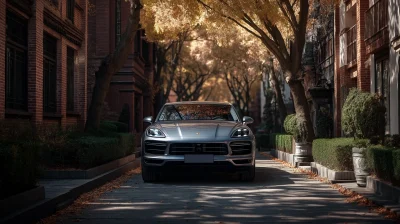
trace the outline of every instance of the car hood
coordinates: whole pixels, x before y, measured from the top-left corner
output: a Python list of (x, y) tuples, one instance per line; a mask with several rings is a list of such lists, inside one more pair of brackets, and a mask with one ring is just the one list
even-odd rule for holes
[(163, 131), (167, 136), (171, 138), (182, 139), (191, 139), (195, 138), (196, 139), (201, 138), (214, 139), (222, 137), (229, 137), (233, 129), (243, 126), (241, 123), (231, 122), (218, 122), (212, 121), (214, 122), (187, 122), (159, 123), (154, 125)]

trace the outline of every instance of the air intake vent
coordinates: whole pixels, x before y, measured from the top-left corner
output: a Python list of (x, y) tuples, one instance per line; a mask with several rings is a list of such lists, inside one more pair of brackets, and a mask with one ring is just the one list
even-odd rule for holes
[(222, 143), (173, 143), (175, 144), (171, 144), (169, 152), (170, 155), (175, 155), (196, 154), (204, 154), (223, 155), (227, 155), (228, 153), (228, 149), (226, 144)]
[(167, 143), (166, 142), (154, 141), (145, 141), (145, 152), (149, 154), (153, 154), (160, 155), (166, 154), (165, 153), (167, 147)]
[(244, 141), (240, 142), (231, 142), (230, 145), (232, 151), (232, 155), (244, 155), (251, 154), (252, 152), (252, 143), (247, 141)]

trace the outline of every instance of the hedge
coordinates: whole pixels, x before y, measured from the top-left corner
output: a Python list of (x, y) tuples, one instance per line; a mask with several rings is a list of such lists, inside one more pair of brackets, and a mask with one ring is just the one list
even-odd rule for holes
[(24, 191), (34, 188), (36, 184), (37, 177), (39, 173), (39, 154), (38, 154), (40, 146), (38, 143), (32, 142), (24, 142), (22, 143), (17, 143), (9, 144), (1, 143), (0, 146), (0, 199), (4, 199), (11, 195), (17, 194)]
[(400, 186), (400, 149), (383, 146), (372, 146), (368, 148), (366, 153), (367, 165), (371, 172), (375, 174), (379, 178), (392, 183), (395, 185)]
[(118, 159), (131, 154), (135, 151), (135, 138), (133, 134), (129, 133), (109, 133), (105, 131), (97, 135), (92, 135), (84, 134), (79, 137), (68, 138), (64, 141), (56, 144), (44, 144), (41, 149), (41, 157), (43, 165), (50, 167), (55, 167), (59, 168), (68, 167), (86, 169), (106, 163), (116, 159)]
[(101, 125), (103, 129), (106, 128), (110, 130), (110, 131), (117, 132), (121, 133), (128, 132), (128, 124), (117, 121), (103, 121), (101, 124)]
[(314, 161), (330, 169), (337, 171), (353, 171), (352, 152), (352, 148), (356, 143), (353, 138), (335, 138), (331, 139), (316, 139), (313, 141), (312, 150)]
[(256, 140), (257, 149), (258, 148), (270, 148), (270, 138), (269, 134), (255, 134)]
[(270, 138), (271, 148), (273, 148), (277, 150), (283, 151), (288, 153), (293, 154), (294, 148), (293, 150), (292, 144), (293, 139), (292, 135), (284, 134), (280, 134), (274, 133), (270, 135)]

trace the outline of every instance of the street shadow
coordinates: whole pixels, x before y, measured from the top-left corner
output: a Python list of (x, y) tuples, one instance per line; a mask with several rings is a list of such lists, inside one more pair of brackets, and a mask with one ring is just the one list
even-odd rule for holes
[(332, 189), (327, 185), (314, 180), (307, 179), (304, 175), (290, 172), (279, 163), (265, 157), (257, 158), (256, 178), (254, 182), (248, 183), (217, 175), (195, 176), (188, 178), (181, 176), (175, 176), (175, 179), (159, 183), (143, 183), (142, 178), (138, 175), (130, 179), (118, 189), (107, 193), (97, 200), (90, 203), (89, 207), (80, 214), (66, 217), (59, 223), (74, 223), (78, 221), (82, 223), (289, 223), (392, 223), (373, 213), (369, 213), (368, 209), (346, 202), (344, 196)]

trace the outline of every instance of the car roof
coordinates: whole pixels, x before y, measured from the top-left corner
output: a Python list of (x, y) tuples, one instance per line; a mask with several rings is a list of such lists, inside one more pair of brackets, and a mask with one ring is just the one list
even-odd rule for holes
[(182, 101), (178, 102), (167, 103), (164, 105), (173, 105), (190, 104), (206, 104), (211, 105), (209, 104), (216, 105), (228, 105), (232, 106), (232, 104), (228, 102), (211, 101)]

